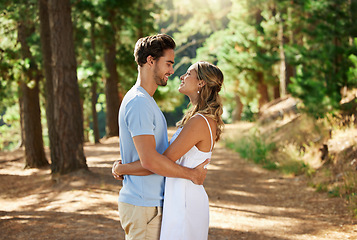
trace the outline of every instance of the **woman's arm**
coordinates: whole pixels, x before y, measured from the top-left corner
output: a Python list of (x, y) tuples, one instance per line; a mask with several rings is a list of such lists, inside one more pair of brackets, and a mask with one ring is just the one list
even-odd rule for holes
[(185, 154), (194, 146), (199, 144), (203, 147), (202, 151), (209, 151), (211, 144), (211, 139), (209, 130), (206, 121), (200, 116), (196, 115), (189, 120), (185, 125), (180, 133), (173, 143), (172, 143), (163, 154), (173, 161), (177, 160)]
[[(200, 116), (196, 116), (189, 120), (179, 135), (176, 139), (163, 154), (172, 161), (174, 162), (184, 155), (186, 153), (194, 146), (198, 143), (205, 139), (209, 140), (207, 144), (210, 145), (210, 135), (207, 125), (204, 119)], [(131, 175), (144, 176), (149, 175), (153, 173), (142, 166), (141, 161), (137, 161), (127, 164), (118, 164), (115, 166), (113, 166), (113, 175), (116, 179), (121, 180), (120, 175)], [(164, 167), (159, 162), (150, 165), (160, 167), (158, 166)], [(166, 172), (161, 172), (158, 174), (166, 176), (172, 176), (170, 174), (166, 174)], [(151, 153), (149, 158), (154, 157)], [(148, 145), (146, 140), (144, 146)]]

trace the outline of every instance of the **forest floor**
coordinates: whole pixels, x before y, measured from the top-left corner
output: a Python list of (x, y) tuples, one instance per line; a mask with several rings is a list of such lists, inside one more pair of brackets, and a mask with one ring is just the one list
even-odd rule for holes
[[(258, 240), (275, 239), (279, 240), (316, 239), (324, 240), (331, 239), (357, 239), (357, 219), (353, 217), (342, 198), (331, 198), (325, 193), (318, 193), (308, 185), (304, 176), (288, 177), (274, 171), (269, 171), (241, 159), (238, 154), (218, 144), (214, 150), (207, 177), (204, 184), (210, 200), (210, 225), (209, 240), (244, 239)], [(53, 179), (49, 169), (23, 169), (24, 162), (22, 149), (6, 153), (0, 153), (0, 239), (124, 239), (117, 212), (117, 199), (121, 184), (111, 176), (111, 168), (113, 161), (119, 158), (118, 138), (110, 138), (97, 145), (89, 144), (85, 145), (85, 152), (90, 172), (81, 171)]]

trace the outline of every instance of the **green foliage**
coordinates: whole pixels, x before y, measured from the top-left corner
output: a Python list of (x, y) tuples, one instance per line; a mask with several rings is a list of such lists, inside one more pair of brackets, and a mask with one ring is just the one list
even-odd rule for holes
[(319, 183), (314, 186), (314, 187), (316, 190), (316, 192), (327, 192), (328, 188), (326, 183)]
[(266, 140), (254, 133), (249, 136), (239, 139), (228, 141), (226, 142), (226, 146), (234, 150), (239, 153), (242, 158), (252, 160), (254, 163), (259, 164), (268, 169), (278, 169), (276, 164), (271, 157), (271, 153), (276, 149), (275, 143), (270, 143)]
[(197, 51), (196, 59), (206, 59), (215, 63), (223, 70), (225, 77), (225, 84), (229, 90), (224, 94), (230, 109), (234, 109), (236, 104), (234, 99), (238, 96), (243, 105), (255, 109), (252, 104), (259, 97), (256, 73), (263, 72), (264, 80), (269, 88), (277, 87), (279, 80), (279, 67), (280, 59), (278, 54), (280, 47), (278, 43), (279, 27), (282, 23), (284, 42), (283, 48), (287, 64), (293, 69), (288, 88), (289, 92), (304, 101), (302, 106), (306, 112), (315, 117), (323, 117), (327, 113), (339, 110), (341, 97), (340, 90), (344, 85), (351, 88), (356, 86), (356, 77), (353, 65), (356, 60), (356, 46), (350, 46), (350, 36), (356, 36), (356, 26), (353, 20), (354, 14), (350, 14), (351, 10), (357, 8), (353, 2), (328, 0), (288, 1), (244, 1), (232, 0), (232, 11), (228, 14), (229, 22), (228, 27), (211, 35)]
[[(357, 54), (352, 54), (349, 56), (349, 60), (352, 62), (352, 66), (349, 69), (347, 74), (348, 76), (348, 85), (353, 87), (357, 87)], [(357, 49), (357, 38), (355, 38), (354, 41), (355, 46)]]
[(337, 186), (328, 191), (328, 195), (331, 197), (340, 197), (340, 187)]
[[(30, 68), (30, 60), (22, 58), (20, 50), (21, 46), (18, 42), (18, 27), (25, 24), (29, 25), (30, 24), (35, 25), (33, 21), (36, 10), (37, 3), (35, 0), (25, 1), (20, 0), (18, 1), (2, 1), (0, 5), (2, 12), (0, 15), (0, 22), (2, 23), (0, 26), (0, 112), (6, 112), (7, 108), (11, 108), (15, 105), (18, 105), (18, 99), (21, 95), (18, 87), (20, 82), (25, 81), (31, 84), (31, 80), (26, 79), (24, 76), (24, 72)], [(38, 35), (32, 34), (27, 40), (29, 44), (31, 53), (37, 60), (39, 57)]]
[(11, 150), (17, 146), (19, 141), (21, 140), (20, 129), (20, 117), (18, 113), (19, 111), (19, 105), (17, 104), (7, 108), (0, 116), (0, 151), (7, 150)]
[(158, 87), (157, 91), (155, 92), (154, 97), (158, 104), (161, 110), (165, 112), (171, 112), (178, 106), (182, 105), (184, 99), (184, 95), (180, 93), (179, 94), (178, 88), (180, 84), (180, 81), (178, 77), (177, 77), (172, 80), (169, 80), (166, 87)]
[[(183, 97), (177, 91), (178, 78), (194, 61), (205, 60), (218, 65), (224, 73), (225, 81), (221, 94), (224, 104), (226, 122), (231, 122), (239, 101), (243, 106), (242, 119), (252, 121), (259, 111), (259, 97), (257, 72), (263, 74), (263, 83), (268, 86), (269, 98), (272, 99), (273, 89), (278, 86), (280, 57), (279, 52), (279, 26), (283, 27), (285, 57), (288, 65), (293, 68), (293, 76), (289, 80), (289, 91), (304, 102), (301, 106), (307, 112), (317, 118), (340, 109), (340, 89), (345, 86), (352, 88), (357, 86), (357, 43), (351, 45), (351, 40), (357, 32), (355, 11), (357, 7), (354, 1), (332, 0), (281, 1), (273, 0), (225, 0), (221, 1), (207, 0), (203, 5), (201, 1), (151, 0), (147, 1), (141, 0), (126, 1), (122, 0), (83, 0), (72, 2), (72, 17), (76, 55), (78, 66), (78, 76), (86, 121), (90, 121), (90, 89), (93, 83), (97, 83), (98, 96), (104, 93), (104, 80), (107, 73), (104, 65), (106, 46), (114, 40), (116, 45), (117, 67), (119, 75), (119, 91), (122, 96), (136, 82), (137, 70), (133, 55), (133, 48), (136, 40), (140, 37), (159, 32), (164, 32), (174, 37), (177, 43), (174, 80), (169, 82), (168, 87), (158, 89), (155, 98), (164, 111), (182, 111), (187, 105)], [(13, 1), (5, 0), (0, 2), (1, 11), (0, 18), (0, 106), (0, 112), (4, 112), (8, 107), (18, 104), (18, 99), (21, 95), (18, 90), (19, 81), (24, 81), (24, 71), (29, 70), (30, 62), (21, 58), (20, 47), (17, 41), (17, 27), (21, 24), (34, 25), (35, 32), (27, 39), (34, 61), (42, 69), (37, 0), (19, 0)], [(97, 106), (103, 107), (104, 103)]]
[(302, 23), (303, 29), (301, 36), (305, 40), (304, 44), (292, 45), (295, 50), (300, 55), (299, 60), (295, 62), (297, 69), (295, 78), (293, 79), (289, 89), (296, 96), (303, 100), (305, 110), (312, 115), (318, 118), (326, 115), (326, 113), (333, 112), (339, 109), (341, 97), (340, 92), (341, 87), (350, 85), (347, 80), (347, 74), (350, 64), (348, 57), (353, 48), (348, 44), (351, 33), (349, 28), (345, 28), (350, 24), (349, 7), (347, 1), (337, 1), (327, 0), (323, 1), (315, 0), (311, 0), (296, 6), (295, 13), (304, 16)]
[(218, 65), (224, 73), (225, 81), (225, 90), (222, 94), (225, 100), (224, 104), (229, 106), (230, 112), (233, 112), (237, 105), (236, 100), (239, 98), (245, 109), (254, 113), (259, 112), (257, 102), (259, 97), (257, 73), (262, 73), (263, 83), (272, 86), (276, 84), (277, 73), (274, 70), (274, 66), (279, 59), (276, 52), (277, 44), (273, 37), (276, 35), (276, 23), (268, 9), (264, 10), (270, 5), (264, 1), (258, 1), (253, 2), (247, 1), (232, 1), (232, 11), (228, 14), (229, 22), (227, 28), (211, 35), (197, 52), (196, 60), (202, 59), (206, 59)]

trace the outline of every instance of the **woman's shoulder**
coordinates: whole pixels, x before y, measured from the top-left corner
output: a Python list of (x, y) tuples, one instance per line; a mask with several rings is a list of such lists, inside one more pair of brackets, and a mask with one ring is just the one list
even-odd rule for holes
[[(186, 125), (185, 126), (189, 124), (192, 125), (199, 125), (205, 122), (205, 119), (203, 118), (208, 118), (203, 115), (197, 114), (196, 114), (194, 115), (188, 120)], [(202, 117), (203, 116), (205, 117)]]
[(187, 122), (184, 127), (190, 128), (201, 129), (207, 128), (207, 124), (206, 120), (209, 122), (212, 127), (215, 125), (215, 120), (208, 116), (206, 116), (202, 114), (196, 114), (190, 118)]

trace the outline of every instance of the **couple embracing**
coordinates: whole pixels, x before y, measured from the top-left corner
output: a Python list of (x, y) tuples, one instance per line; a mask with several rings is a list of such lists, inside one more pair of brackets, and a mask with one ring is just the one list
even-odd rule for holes
[(218, 94), (221, 89), (223, 81), (223, 74), (216, 66), (207, 62), (198, 62), (192, 65), (182, 77), (179, 92), (189, 97), (191, 106), (178, 124), (178, 129), (169, 143), (168, 141), (166, 120), (153, 98), (155, 92), (158, 86), (166, 86), (169, 77), (173, 72), (175, 42), (169, 35), (160, 34), (139, 39), (135, 46), (134, 54), (138, 67), (138, 76), (136, 84), (128, 91), (123, 100), (119, 112), (119, 127), (121, 162), (115, 162), (112, 169), (113, 176), (117, 179), (123, 180), (123, 186), (120, 191), (118, 207), (121, 224), (125, 232), (126, 239), (197, 240), (203, 240), (208, 238), (209, 221), (209, 206), (208, 197), (202, 185), (207, 173), (206, 167), (209, 163), (214, 143), (219, 140), (223, 125), (221, 117), (222, 113), (222, 105)]

